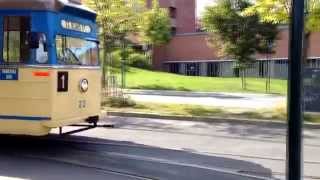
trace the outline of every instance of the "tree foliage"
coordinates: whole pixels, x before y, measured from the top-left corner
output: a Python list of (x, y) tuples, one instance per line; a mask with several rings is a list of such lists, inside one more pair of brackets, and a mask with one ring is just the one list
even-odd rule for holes
[(145, 7), (145, 0), (85, 0), (84, 2), (90, 7), (96, 11), (98, 15), (97, 20), (98, 24), (101, 29), (101, 35), (105, 43), (105, 49), (110, 45), (114, 45), (114, 43), (125, 38), (130, 32), (134, 32), (138, 31), (139, 23), (141, 22), (142, 14), (141, 12), (143, 12)]
[[(256, 0), (255, 4), (244, 11), (244, 14), (253, 14), (258, 13), (261, 17), (264, 22), (268, 22), (276, 24), (288, 24), (290, 20), (291, 4), (291, 0)], [(320, 1), (318, 0), (307, 0), (308, 2), (308, 15), (306, 21), (306, 30), (309, 31), (320, 31)]]
[(153, 0), (151, 10), (147, 11), (144, 15), (144, 16), (141, 27), (142, 33), (143, 38), (146, 43), (155, 45), (159, 45), (164, 44), (169, 42), (171, 38), (171, 23), (169, 15), (169, 14), (167, 10), (168, 9), (160, 8), (158, 0)]
[(255, 58), (254, 56), (257, 52), (262, 53), (266, 52), (268, 48), (268, 44), (267, 42), (271, 43), (276, 39), (277, 35), (277, 29), (275, 25), (268, 23), (261, 22), (258, 14), (252, 14), (244, 17), (241, 13), (242, 11), (251, 5), (251, 4), (244, 0), (239, 1), (239, 8), (237, 9), (233, 8), (233, 4), (231, 0), (221, 0), (215, 5), (207, 8), (202, 19), (203, 24), (204, 28), (207, 32), (211, 33), (210, 39), (210, 43), (219, 51), (220, 56), (228, 57), (237, 60), (240, 64), (244, 64), (251, 63)]
[(85, 3), (96, 11), (98, 15), (97, 20), (101, 29), (101, 35), (106, 43), (106, 46), (110, 45), (114, 45), (117, 41), (125, 38), (131, 33), (137, 33), (141, 35), (143, 40), (148, 43), (155, 44), (161, 44), (165, 43), (169, 41), (171, 36), (170, 22), (170, 18), (166, 9), (160, 8), (157, 0), (153, 0), (153, 5), (151, 9), (148, 9), (146, 5), (146, 0), (84, 0)]
[(243, 15), (242, 12), (252, 4), (245, 0), (239, 0), (235, 8), (233, 0), (220, 0), (214, 5), (206, 8), (206, 10), (202, 19), (203, 25), (205, 30), (210, 33), (209, 41), (214, 47), (220, 57), (226, 57), (229, 59), (235, 59), (238, 63), (237, 69), (239, 69), (242, 73), (242, 85), (245, 90), (246, 84), (245, 80), (246, 74), (246, 70), (250, 64), (254, 62), (256, 53), (271, 53), (270, 45), (276, 40), (278, 32), (276, 25), (271, 23), (261, 21), (258, 13), (253, 13), (249, 15)]
[[(128, 45), (131, 35), (135, 37), (138, 33), (140, 38), (151, 44), (162, 44), (168, 42), (170, 30), (170, 20), (167, 11), (160, 8), (156, 2), (151, 10), (146, 7), (146, 0), (82, 0), (85, 4), (97, 12), (97, 20), (100, 30), (100, 39), (103, 49), (104, 55), (102, 63), (103, 65), (103, 77), (104, 79), (109, 70), (108, 66), (114, 65), (115, 58), (112, 56), (117, 49), (121, 48), (120, 60), (123, 66), (125, 66), (125, 60), (129, 58)], [(105, 82), (105, 79), (102, 81)]]

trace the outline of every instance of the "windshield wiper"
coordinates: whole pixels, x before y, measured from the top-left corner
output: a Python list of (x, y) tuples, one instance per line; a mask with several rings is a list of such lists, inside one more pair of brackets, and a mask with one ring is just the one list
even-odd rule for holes
[(76, 55), (70, 48), (66, 48), (66, 50), (68, 50), (78, 63), (80, 66), (82, 64), (80, 60)]

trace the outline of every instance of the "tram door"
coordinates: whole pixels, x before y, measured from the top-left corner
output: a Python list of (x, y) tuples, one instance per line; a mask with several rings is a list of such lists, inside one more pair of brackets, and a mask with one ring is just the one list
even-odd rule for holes
[(3, 42), (3, 50), (2, 55), (4, 64), (19, 63), (25, 63), (29, 60), (30, 56), (29, 46), (28, 39), (28, 35), (30, 31), (30, 17), (24, 16), (5, 16), (3, 20), (3, 35), (4, 33)]

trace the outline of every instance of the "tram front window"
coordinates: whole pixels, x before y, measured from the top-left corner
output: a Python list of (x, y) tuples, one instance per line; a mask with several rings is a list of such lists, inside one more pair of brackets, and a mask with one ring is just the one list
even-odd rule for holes
[(28, 41), (28, 34), (30, 31), (30, 18), (25, 16), (7, 16), (5, 17), (4, 18), (4, 22), (3, 27), (4, 25), (3, 54), (3, 59), (4, 63), (23, 63), (29, 60), (29, 54), (30, 56)]
[(75, 38), (63, 36), (58, 35), (56, 39), (57, 53), (58, 62), (59, 64), (68, 65), (80, 65), (95, 66), (99, 64), (98, 57), (98, 46), (97, 42), (85, 40), (79, 38)]

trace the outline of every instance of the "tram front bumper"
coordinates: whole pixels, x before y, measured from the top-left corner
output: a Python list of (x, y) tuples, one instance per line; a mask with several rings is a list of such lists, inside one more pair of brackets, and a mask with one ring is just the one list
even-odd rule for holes
[(42, 124), (46, 122), (40, 121), (32, 121), (12, 120), (8, 120), (0, 119), (0, 134), (13, 135), (23, 135), (38, 136), (42, 136), (46, 135), (50, 133), (51, 128), (45, 126)]

